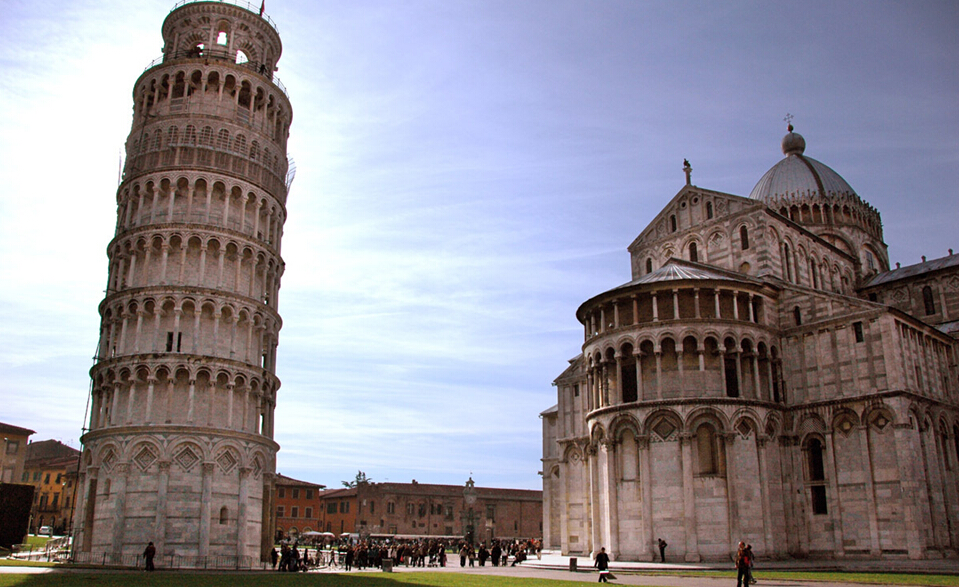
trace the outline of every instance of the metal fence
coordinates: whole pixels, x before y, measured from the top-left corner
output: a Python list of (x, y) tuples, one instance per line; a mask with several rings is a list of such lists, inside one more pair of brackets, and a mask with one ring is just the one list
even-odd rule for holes
[[(257, 557), (243, 556), (192, 556), (171, 554), (155, 557), (154, 564), (157, 569), (171, 569), (248, 570), (252, 569), (263, 570), (270, 568), (270, 563), (261, 561)], [(143, 555), (138, 554), (132, 554), (101, 552), (77, 552), (68, 560), (72, 563), (111, 567), (142, 568), (146, 565)]]

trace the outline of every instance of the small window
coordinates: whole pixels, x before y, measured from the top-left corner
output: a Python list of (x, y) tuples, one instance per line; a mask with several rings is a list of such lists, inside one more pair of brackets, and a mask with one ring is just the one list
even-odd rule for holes
[(677, 223), (676, 216), (671, 214), (670, 219), (670, 228), (671, 232), (676, 232), (677, 230)]
[(853, 323), (853, 327), (855, 336), (855, 342), (860, 343), (864, 342), (863, 323), (858, 321)]
[(297, 488), (293, 488), (292, 491), (292, 496), (290, 496), (294, 499), (298, 499), (299, 497), (299, 489)]
[(712, 202), (707, 202), (706, 205), (706, 213), (707, 219), (712, 219), (714, 215)]
[(280, 498), (284, 498), (285, 496), (285, 488), (283, 487), (279, 487), (278, 490), (278, 497)]
[(229, 509), (225, 506), (221, 508), (219, 516), (219, 524), (223, 525), (227, 524), (229, 520)]
[(574, 384), (573, 389), (574, 393), (574, 397), (579, 397), (580, 393), (580, 391), (579, 384)]
[(369, 511), (371, 514), (375, 513), (375, 503), (374, 501), (370, 501), (369, 504)]
[(652, 272), (653, 268), (651, 257), (646, 260), (646, 273), (648, 274)]
[(749, 249), (749, 243), (748, 230), (746, 226), (741, 226), (740, 231), (741, 249), (745, 250)]
[(689, 260), (693, 262), (698, 262), (698, 255), (697, 246), (695, 242), (691, 242), (689, 246)]
[(285, 506), (279, 505), (281, 506), (277, 506), (277, 517), (280, 518), (284, 517), (285, 513)]
[(228, 44), (228, 39), (226, 31), (219, 31), (216, 42), (218, 45), (225, 46)]
[(313, 489), (306, 489), (306, 499), (308, 500), (312, 500), (313, 498)]
[(15, 440), (8, 440), (6, 447), (6, 455), (16, 455), (19, 449), (19, 441)]
[(298, 518), (299, 516), (299, 510), (298, 506), (292, 506), (291, 509), (291, 517), (294, 518)]
[(305, 510), (305, 517), (308, 518), (313, 518), (313, 508), (311, 507), (306, 507)]
[(793, 310), (793, 314), (796, 327), (802, 324), (801, 313), (801, 309), (797, 306), (795, 306)]
[(936, 313), (932, 290), (930, 286), (925, 286), (922, 290), (922, 294), (924, 306), (925, 314), (928, 315), (932, 315)]
[(395, 512), (395, 503), (391, 501), (387, 503), (387, 513), (390, 514), (394, 514)]

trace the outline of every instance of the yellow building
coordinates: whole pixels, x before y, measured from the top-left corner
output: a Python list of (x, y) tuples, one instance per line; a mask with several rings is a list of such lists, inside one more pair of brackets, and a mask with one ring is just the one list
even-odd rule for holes
[(41, 527), (49, 526), (54, 534), (65, 534), (70, 530), (75, 499), (75, 491), (79, 451), (54, 439), (30, 443), (27, 447), (27, 457), (25, 462), (21, 482), (35, 486), (35, 490), (29, 528), (30, 532), (37, 533)]

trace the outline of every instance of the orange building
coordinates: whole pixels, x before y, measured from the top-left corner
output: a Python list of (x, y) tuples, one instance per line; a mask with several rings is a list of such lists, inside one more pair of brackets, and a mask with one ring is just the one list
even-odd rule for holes
[(301, 481), (278, 474), (276, 478), (276, 526), (274, 530), (274, 534), (277, 541), (289, 536), (295, 536), (304, 532), (320, 531), (319, 509), (320, 509), (319, 495), (324, 485)]
[(355, 488), (325, 491), (320, 494), (324, 530), (336, 534), (349, 533), (378, 536), (470, 538), (475, 543), (488, 542), (493, 539), (538, 538), (542, 535), (542, 491), (476, 487), (472, 478), (463, 486), (412, 483), (358, 483)]
[(338, 536), (344, 533), (352, 533), (357, 532), (356, 516), (358, 511), (357, 502), (358, 487), (366, 484), (361, 484), (357, 487), (336, 489), (325, 491), (320, 494), (320, 506), (323, 531), (334, 533)]

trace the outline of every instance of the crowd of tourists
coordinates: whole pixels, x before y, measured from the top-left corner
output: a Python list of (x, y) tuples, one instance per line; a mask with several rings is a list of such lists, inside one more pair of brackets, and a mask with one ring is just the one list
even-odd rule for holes
[(320, 549), (300, 548), (295, 540), (282, 542), (279, 552), (275, 547), (271, 553), (271, 562), (274, 569), (285, 572), (307, 571), (316, 568), (337, 568), (347, 571), (371, 568), (384, 568), (386, 562), (391, 566), (424, 567), (446, 567), (450, 557), (458, 556), (460, 566), (484, 566), (488, 562), (493, 566), (513, 566), (541, 552), (542, 545), (540, 540), (494, 540), (488, 544), (483, 542), (477, 548), (465, 541), (424, 538), (412, 539), (365, 540), (344, 543), (326, 550)]

